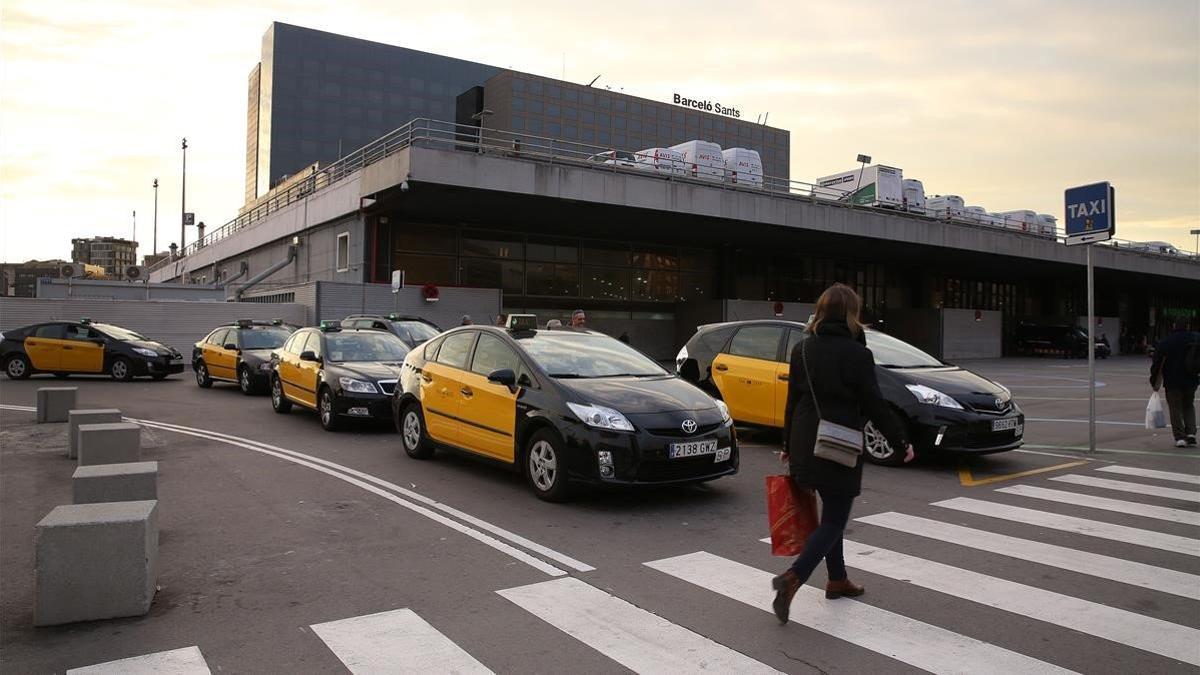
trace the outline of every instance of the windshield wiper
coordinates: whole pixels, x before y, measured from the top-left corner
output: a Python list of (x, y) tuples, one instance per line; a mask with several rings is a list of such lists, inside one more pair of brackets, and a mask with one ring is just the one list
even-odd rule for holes
[(553, 378), (560, 379), (583, 379), (587, 377), (576, 373), (550, 373), (549, 376)]

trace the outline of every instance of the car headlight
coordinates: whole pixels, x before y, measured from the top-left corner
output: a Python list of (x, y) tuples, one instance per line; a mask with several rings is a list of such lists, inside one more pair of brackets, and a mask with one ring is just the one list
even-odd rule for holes
[(727, 424), (731, 422), (731, 416), (729, 412), (728, 406), (721, 400), (715, 400), (716, 405), (722, 414), (722, 423)]
[(922, 403), (959, 410), (963, 410), (963, 406), (951, 397), (928, 386), (910, 384), (905, 387)]
[(374, 383), (369, 381), (359, 380), (347, 377), (339, 377), (339, 383), (344, 391), (356, 393), (377, 393), (377, 389)]
[(133, 351), (138, 354), (146, 357), (153, 358), (157, 357), (158, 353), (154, 350), (146, 348), (134, 347)]
[(571, 403), (566, 403), (570, 409), (582, 422), (591, 427), (600, 429), (624, 431), (633, 431), (634, 427), (623, 414), (613, 409), (596, 405)]

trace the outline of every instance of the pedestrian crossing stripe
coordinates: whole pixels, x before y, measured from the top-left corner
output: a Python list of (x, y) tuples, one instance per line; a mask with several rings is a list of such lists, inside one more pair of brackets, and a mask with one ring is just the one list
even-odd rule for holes
[(856, 518), (855, 521), (979, 550), (1184, 597), (1200, 601), (1200, 576), (1146, 564), (1045, 543), (895, 512), (887, 512)]
[(1099, 471), (1169, 481), (1186, 483), (1200, 486), (1200, 475), (1196, 475), (1174, 472), (1146, 469), (1116, 465), (1095, 469)]
[(212, 675), (199, 648), (194, 646), (184, 648), (147, 654), (74, 669), (66, 670), (67, 675), (160, 675), (167, 672), (173, 675)]
[(311, 629), (346, 667), (352, 674), (359, 675), (382, 673), (409, 673), (416, 675), (427, 673), (459, 673), (465, 675), (487, 675), (493, 672), (486, 667), (410, 609), (399, 609), (312, 625)]
[(1200, 503), (1200, 492), (1158, 486), (1075, 474), (1052, 477), (1050, 480), (1078, 485), (1132, 493)]
[(997, 492), (1085, 507), (1190, 525), (1200, 526), (1200, 512), (1158, 506), (1141, 503), (1026, 485), (997, 488)]
[(1191, 538), (1121, 525), (965, 497), (957, 497), (933, 503), (934, 506), (1087, 536), (1126, 543), (1185, 555), (1200, 556), (1200, 539)]
[[(824, 600), (823, 592), (810, 586), (802, 586), (794, 597), (790, 621), (933, 673), (991, 673), (1008, 675), (1012, 673), (1068, 673), (1072, 671), (997, 646), (861, 602)], [(648, 567), (769, 613), (774, 594), (770, 584), (773, 574), (703, 551), (644, 563)]]
[(498, 591), (500, 595), (542, 620), (637, 673), (690, 673), (694, 672), (779, 674), (777, 670), (577, 579), (571, 577)]

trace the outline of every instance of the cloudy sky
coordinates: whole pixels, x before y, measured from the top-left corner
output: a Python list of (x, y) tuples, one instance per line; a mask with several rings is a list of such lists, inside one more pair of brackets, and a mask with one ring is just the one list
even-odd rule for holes
[(791, 178), (803, 181), (849, 168), (859, 152), (923, 180), (929, 193), (954, 193), (991, 211), (1029, 208), (1062, 216), (1064, 187), (1108, 179), (1118, 187), (1118, 237), (1169, 241), (1191, 251), (1200, 219), (1200, 6), (1196, 0), (1143, 2), (1014, 0), (809, 2), (471, 2), (421, 4), (355, 0), (235, 1), (3, 0), (0, 21), (0, 260), (69, 257), (71, 236), (132, 235), (134, 210), (142, 254), (150, 251), (154, 177), (159, 178), (159, 248), (178, 238), (180, 205), (180, 137), (189, 138), (187, 208), (212, 227), (233, 218), (243, 196), (247, 75), (259, 58), (262, 33), (275, 20), (551, 76), (584, 83), (601, 73), (600, 83), (648, 98), (669, 100), (674, 91), (735, 104), (751, 119), (769, 111), (771, 125), (791, 130)]

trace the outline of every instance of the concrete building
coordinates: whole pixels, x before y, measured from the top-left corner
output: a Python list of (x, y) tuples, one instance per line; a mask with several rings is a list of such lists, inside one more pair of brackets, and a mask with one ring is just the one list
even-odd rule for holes
[(110, 278), (122, 278), (126, 266), (137, 264), (137, 242), (119, 237), (72, 238), (72, 261), (100, 266)]
[(37, 297), (38, 280), (42, 278), (57, 278), (60, 274), (60, 267), (68, 261), (58, 259), (42, 261), (33, 260), (22, 263), (0, 264), (0, 296), (21, 297)]

